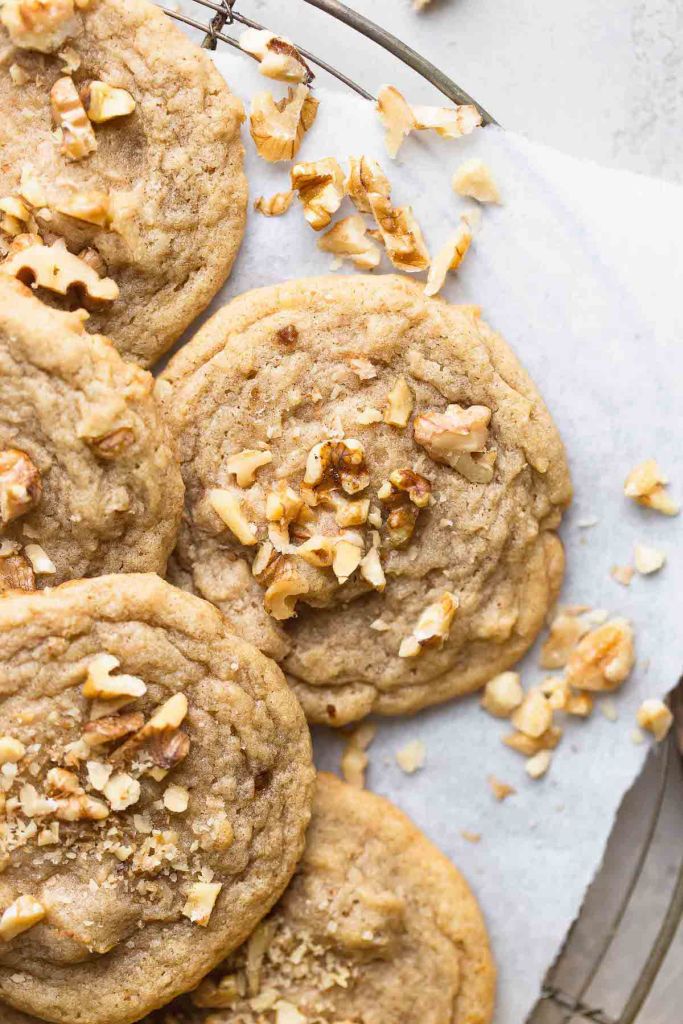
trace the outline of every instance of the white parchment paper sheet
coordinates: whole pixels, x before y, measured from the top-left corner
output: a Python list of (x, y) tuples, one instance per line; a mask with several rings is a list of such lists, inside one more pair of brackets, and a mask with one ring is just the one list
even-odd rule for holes
[[(504, 335), (542, 391), (566, 442), (577, 496), (561, 530), (569, 563), (562, 601), (587, 603), (631, 618), (637, 634), (638, 667), (617, 698), (619, 718), (612, 724), (597, 711), (589, 722), (570, 720), (548, 776), (538, 783), (526, 779), (523, 758), (500, 745), (506, 726), (482, 712), (476, 698), (453, 702), (404, 720), (383, 720), (372, 748), (368, 786), (394, 800), (463, 869), (482, 903), (500, 970), (497, 1024), (521, 1024), (538, 997), (542, 979), (578, 911), (584, 893), (598, 866), (619, 802), (641, 768), (647, 747), (634, 745), (630, 738), (640, 700), (668, 692), (683, 667), (681, 522), (636, 507), (622, 496), (623, 478), (638, 461), (655, 456), (671, 477), (673, 495), (683, 497), (682, 405), (683, 339), (683, 189), (627, 173), (609, 171), (578, 161), (493, 128), (465, 139), (448, 141), (422, 133), (406, 142), (396, 163), (387, 158), (373, 106), (352, 95), (319, 88), (319, 115), (298, 156), (304, 160), (364, 153), (378, 158), (392, 181), (394, 203), (412, 203), (433, 254), (451, 231), (467, 203), (452, 193), (449, 180), (460, 161), (474, 155), (484, 158), (498, 179), (505, 205), (483, 209), (482, 228), (457, 277), (452, 275), (443, 293), (449, 300), (479, 303), (487, 320)], [(247, 234), (231, 278), (210, 309), (250, 288), (329, 271), (331, 264), (295, 202), (286, 216), (270, 220), (250, 210)], [(610, 577), (611, 565), (631, 562), (636, 540), (664, 548), (668, 560), (663, 572), (623, 588)], [(257, 157), (245, 128), (251, 198), (288, 188), (288, 165), (267, 165)], [(219, 54), (216, 62), (244, 103), (257, 89), (282, 88), (259, 77), (246, 59)], [(424, 768), (409, 778), (395, 765), (395, 751), (412, 739), (424, 740), (428, 754)], [(318, 765), (336, 770), (341, 746), (339, 737), (322, 731), (315, 739)], [(516, 787), (518, 793), (503, 804), (495, 803), (485, 781), (491, 772)], [(525, 683), (532, 684), (543, 676), (534, 650), (521, 665)], [(460, 830), (481, 832), (480, 844), (465, 842)], [(600, 522), (588, 530), (578, 522), (596, 515)], [(347, 200), (339, 215), (354, 212)]]

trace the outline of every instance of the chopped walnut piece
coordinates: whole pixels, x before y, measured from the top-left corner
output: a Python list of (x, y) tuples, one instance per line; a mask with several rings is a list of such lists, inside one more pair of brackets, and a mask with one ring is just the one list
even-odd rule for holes
[(202, 1009), (226, 1009), (232, 1006), (239, 998), (245, 994), (244, 984), (240, 976), (236, 974), (230, 974), (217, 979), (209, 977), (204, 979), (188, 996), (194, 1007)]
[(650, 732), (655, 738), (657, 742), (661, 742), (666, 737), (673, 722), (673, 715), (669, 708), (660, 699), (647, 699), (639, 706), (636, 717), (638, 726)]
[(455, 468), (459, 457), (463, 453), (482, 452), (487, 442), (489, 425), (491, 418), (491, 410), (485, 406), (475, 405), (466, 408), (458, 404), (450, 404), (443, 413), (432, 409), (414, 418), (414, 435), (416, 443), (424, 447), (428, 454), (433, 460)]
[(614, 580), (623, 586), (629, 586), (635, 573), (634, 567), (627, 565), (614, 565), (611, 570), (610, 574)]
[(288, 95), (277, 102), (269, 92), (262, 92), (255, 95), (252, 100), (250, 116), (250, 132), (259, 156), (270, 162), (275, 162), (294, 159), (299, 149), (304, 135), (314, 122), (317, 113), (318, 101), (311, 96), (308, 87), (304, 85), (298, 85), (293, 89), (289, 89)]
[(189, 889), (186, 902), (181, 913), (192, 922), (205, 928), (208, 924), (217, 899), (222, 887), (221, 883), (194, 883)]
[(254, 202), (254, 210), (262, 214), (267, 217), (275, 217), (283, 215), (289, 209), (294, 198), (295, 193), (291, 190), (276, 193), (269, 197), (259, 196)]
[[(430, 503), (432, 489), (430, 481), (425, 477), (409, 468), (395, 469), (389, 474), (389, 483), (392, 489), (406, 493), (413, 504), (420, 509), (427, 507)], [(381, 499), (386, 500), (390, 495), (378, 493)]]
[(376, 733), (376, 726), (364, 722), (349, 735), (341, 759), (341, 771), (344, 779), (349, 785), (362, 790), (365, 785), (365, 772), (369, 760), (366, 750), (370, 745)]
[(377, 378), (378, 374), (374, 363), (370, 360), (363, 357), (355, 357), (348, 360), (349, 366), (351, 370), (360, 380), (365, 381)]
[(581, 717), (588, 717), (593, 713), (594, 702), (592, 696), (586, 692), (574, 693), (570, 691), (563, 709), (569, 714)]
[(121, 427), (98, 437), (84, 437), (97, 456), (108, 462), (122, 457), (135, 443), (135, 435), (132, 429), (128, 427)]
[(622, 619), (614, 619), (591, 631), (582, 638), (568, 660), (566, 667), (566, 677), (569, 684), (575, 688), (593, 691), (613, 690), (619, 687), (629, 675), (635, 660), (632, 630), (628, 622)]
[(408, 273), (414, 273), (425, 269), (429, 266), (430, 258), (420, 227), (410, 207), (393, 207), (387, 202), (373, 202), (373, 212), (387, 255), (394, 267)]
[(297, 192), (303, 207), (305, 218), (314, 230), (319, 231), (330, 223), (331, 217), (339, 208), (345, 193), (344, 176), (339, 163), (333, 158), (326, 158), (315, 161), (295, 164), (290, 173), (292, 189)]
[(9, 74), (13, 84), (20, 87), (28, 83), (31, 79), (30, 75), (25, 68), (18, 64), (14, 63), (9, 66)]
[(314, 535), (296, 548), (296, 555), (312, 566), (319, 568), (331, 567), (334, 558), (335, 544), (335, 538), (330, 536), (318, 535)]
[(84, 728), (83, 738), (89, 747), (95, 747), (119, 740), (139, 731), (144, 726), (144, 716), (137, 711), (121, 715), (106, 716), (87, 723)]
[(407, 774), (412, 774), (424, 766), (426, 755), (426, 751), (424, 743), (419, 740), (414, 740), (409, 742), (397, 751), (395, 755), (396, 761), (402, 771)]
[(624, 486), (624, 494), (639, 504), (664, 514), (674, 516), (680, 512), (680, 506), (670, 497), (665, 488), (668, 481), (655, 460), (650, 459), (636, 466), (627, 476)]
[(531, 737), (522, 732), (514, 732), (502, 738), (506, 746), (527, 757), (533, 756), (541, 750), (548, 749), (554, 749), (558, 744), (562, 736), (562, 729), (554, 725), (537, 737)]
[(207, 495), (209, 503), (221, 520), (230, 530), (240, 543), (249, 546), (257, 544), (257, 528), (253, 523), (249, 522), (242, 510), (242, 502), (238, 495), (228, 490), (216, 488), (209, 491)]
[(545, 697), (552, 710), (566, 710), (567, 705), (572, 695), (570, 686), (564, 677), (554, 677), (550, 676), (545, 679), (539, 684), (538, 688)]
[(498, 188), (488, 167), (481, 159), (474, 158), (465, 161), (458, 167), (452, 180), (453, 190), (460, 195), (472, 198), (481, 203), (494, 203), (499, 204), (501, 200)]
[(384, 414), (384, 422), (390, 425), (402, 428), (407, 427), (414, 405), (414, 397), (404, 377), (400, 376), (388, 394)]
[(364, 446), (356, 438), (344, 438), (338, 442), (326, 440), (314, 445), (307, 457), (306, 466), (301, 490), (305, 500), (310, 504), (315, 505), (318, 499), (315, 492), (315, 488), (334, 487), (340, 486), (346, 494), (354, 495), (365, 489), (369, 485), (370, 479), (365, 460)]
[(0, 10), (0, 19), (8, 32), (12, 43), (19, 48), (33, 50), (44, 53), (55, 53), (68, 37), (76, 34), (79, 30), (79, 22), (75, 16), (73, 0), (5, 0)]
[(386, 130), (385, 143), (387, 151), (391, 157), (395, 158), (404, 140), (416, 127), (415, 117), (411, 108), (403, 96), (394, 86), (384, 85), (379, 89), (377, 104), (377, 109), (380, 119)]
[(362, 559), (359, 565), (360, 575), (364, 579), (375, 589), (379, 591), (383, 591), (386, 585), (386, 579), (380, 558), (378, 548), (372, 547)]
[(86, 765), (86, 770), (89, 783), (91, 787), (100, 792), (103, 790), (110, 778), (113, 770), (112, 766), (98, 761), (88, 761)]
[(264, 609), (277, 620), (281, 621), (290, 618), (296, 614), (295, 608), (298, 597), (308, 592), (309, 588), (308, 583), (297, 573), (291, 569), (287, 569), (276, 577), (267, 589), (264, 596)]
[(497, 454), (495, 450), (491, 450), (480, 453), (464, 453), (456, 459), (453, 468), (471, 483), (484, 484), (490, 483), (493, 478)]
[(84, 86), (80, 93), (80, 97), (85, 111), (90, 121), (98, 124), (131, 114), (135, 109), (136, 103), (131, 94), (125, 89), (113, 87), (102, 81), (94, 80)]
[(181, 692), (177, 692), (161, 705), (150, 719), (145, 727), (147, 733), (159, 732), (178, 729), (188, 714), (188, 704), (187, 697)]
[(516, 789), (512, 786), (498, 779), (497, 777), (490, 775), (487, 780), (490, 790), (497, 801), (502, 802), (510, 796), (516, 794)]
[(184, 732), (179, 730), (167, 729), (156, 734), (146, 741), (146, 750), (156, 767), (164, 774), (149, 771), (159, 782), (171, 768), (183, 761), (189, 752), (190, 744), (189, 736)]
[(164, 792), (163, 797), (163, 803), (166, 809), (173, 813), (180, 814), (185, 812), (189, 805), (189, 798), (190, 794), (186, 788), (178, 785), (169, 785)]
[(521, 704), (513, 713), (511, 717), (512, 724), (517, 730), (534, 739), (546, 732), (552, 726), (553, 712), (548, 702), (540, 689), (534, 688), (527, 693)]
[(377, 423), (381, 423), (383, 420), (383, 414), (377, 409), (373, 407), (367, 407), (360, 411), (356, 417), (356, 423), (363, 426), (367, 426)]
[(33, 167), (29, 164), (23, 164), (21, 171), (20, 183), (18, 191), (23, 200), (36, 210), (47, 206), (47, 196), (41, 184), (34, 171)]
[(363, 219), (356, 213), (340, 220), (319, 239), (317, 245), (323, 251), (331, 253), (342, 259), (349, 259), (359, 270), (372, 270), (380, 264), (381, 254), (377, 246), (367, 235), (367, 227)]
[(470, 247), (473, 237), (470, 224), (462, 217), (459, 227), (444, 244), (433, 259), (431, 263), (424, 291), (426, 296), (432, 296), (438, 293), (443, 285), (449, 270), (456, 270), (460, 265)]
[(539, 658), (539, 663), (542, 668), (553, 669), (564, 667), (570, 655), (583, 635), (588, 631), (588, 627), (579, 617), (566, 613), (560, 613), (555, 617), (550, 626), (549, 635), (542, 646)]
[(24, 548), (24, 553), (30, 564), (35, 575), (54, 575), (57, 571), (55, 565), (41, 546), (37, 544), (27, 544)]
[(399, 650), (399, 657), (405, 658), (418, 656), (425, 647), (438, 648), (442, 647), (448, 636), (459, 603), (457, 597), (448, 591), (444, 591), (440, 598), (425, 608), (420, 617), (410, 636), (402, 641)]
[(374, 202), (381, 200), (388, 201), (391, 193), (391, 187), (378, 162), (367, 157), (349, 157), (349, 173), (345, 185), (345, 190), (360, 213), (372, 213), (371, 196)]
[(69, 158), (75, 161), (85, 158), (97, 149), (97, 143), (93, 129), (75, 85), (70, 77), (64, 76), (55, 82), (50, 92), (51, 105), (55, 123), (62, 131), (62, 152)]
[(29, 895), (21, 895), (5, 909), (0, 918), (0, 941), (9, 942), (17, 936), (38, 924), (46, 915), (46, 911), (42, 904)]
[(59, 767), (55, 767), (47, 771), (46, 778), (46, 790), (52, 795), (71, 795), (84, 792), (79, 782), (79, 778), (75, 773)]
[(99, 191), (87, 191), (75, 193), (55, 204), (54, 209), (58, 212), (78, 220), (101, 227), (107, 227), (110, 223), (110, 208), (109, 197), (106, 193)]
[(342, 537), (335, 542), (332, 569), (340, 584), (344, 585), (359, 566), (363, 556), (362, 546), (351, 539)]
[(239, 36), (239, 47), (259, 61), (259, 72), (266, 77), (286, 82), (310, 82), (313, 76), (305, 61), (292, 42), (267, 30), (248, 28)]
[(103, 793), (113, 811), (122, 811), (135, 804), (140, 799), (141, 787), (139, 782), (127, 773), (118, 772), (113, 774), (104, 786)]
[(522, 702), (524, 695), (518, 672), (507, 671), (499, 674), (488, 681), (485, 687), (481, 702), (481, 706), (490, 714), (496, 717), (508, 718)]
[(147, 688), (145, 683), (137, 677), (125, 674), (114, 676), (111, 673), (120, 666), (119, 658), (107, 653), (102, 653), (91, 660), (88, 665), (86, 681), (82, 687), (83, 696), (89, 699), (97, 698), (107, 700), (123, 697), (139, 698), (146, 693)]
[(0, 593), (12, 590), (30, 591), (35, 589), (35, 575), (29, 562), (22, 554), (0, 557)]
[(25, 755), (26, 751), (25, 745), (20, 740), (8, 735), (0, 736), (0, 766), (9, 763), (14, 764), (18, 763)]
[(646, 575), (659, 571), (665, 563), (666, 559), (666, 554), (659, 549), (642, 544), (635, 544), (634, 555), (635, 568), (639, 574)]
[(535, 780), (540, 778), (545, 775), (549, 768), (552, 760), (552, 753), (549, 749), (544, 749), (535, 754), (526, 762), (525, 769), (530, 778)]
[(418, 105), (411, 105), (417, 130), (434, 130), (439, 136), (449, 139), (457, 138), (469, 134), (482, 124), (482, 116), (473, 104), (461, 104), (452, 108)]
[(255, 449), (245, 449), (229, 457), (226, 463), (226, 473), (235, 475), (236, 481), (239, 487), (246, 488), (250, 486), (255, 482), (257, 470), (273, 461), (272, 452)]
[(109, 815), (109, 809), (106, 804), (95, 798), (83, 794), (76, 796), (71, 796), (55, 801), (57, 805), (55, 815), (59, 820), (69, 822), (85, 820), (92, 821), (100, 821), (106, 819)]
[(12, 448), (0, 450), (0, 520), (4, 526), (35, 508), (42, 496), (42, 486), (40, 474), (36, 466), (25, 452)]
[(367, 521), (370, 509), (370, 499), (359, 499), (351, 501), (340, 495), (334, 493), (330, 495), (330, 499), (335, 511), (335, 520), (338, 526), (343, 528), (363, 525)]
[(96, 271), (83, 260), (68, 251), (63, 240), (58, 238), (50, 247), (34, 241), (26, 247), (9, 254), (7, 259), (0, 266), (1, 272), (16, 277), (25, 284), (43, 287), (58, 294), (65, 295), (74, 287), (81, 287), (89, 299), (104, 302), (111, 302), (119, 296), (119, 289), (115, 282), (108, 278), (100, 279)]

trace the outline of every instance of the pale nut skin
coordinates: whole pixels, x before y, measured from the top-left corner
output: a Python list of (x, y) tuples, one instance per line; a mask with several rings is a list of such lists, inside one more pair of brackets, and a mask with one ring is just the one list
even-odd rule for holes
[(424, 447), (430, 457), (435, 461), (455, 467), (459, 456), (465, 453), (482, 452), (486, 445), (491, 414), (491, 410), (484, 406), (474, 405), (466, 409), (456, 404), (451, 404), (442, 412), (431, 410), (415, 418), (414, 423), (414, 435), (416, 443)]
[(0, 451), (0, 520), (4, 526), (34, 509), (39, 503), (42, 493), (42, 484), (39, 471), (27, 454), (20, 450), (11, 448)]

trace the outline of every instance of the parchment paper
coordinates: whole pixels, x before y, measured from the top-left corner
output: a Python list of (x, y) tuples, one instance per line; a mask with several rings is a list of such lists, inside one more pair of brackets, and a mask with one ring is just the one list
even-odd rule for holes
[[(364, 153), (378, 158), (392, 181), (394, 202), (412, 204), (433, 254), (457, 223), (459, 211), (469, 205), (451, 192), (450, 177), (462, 159), (476, 155), (485, 159), (499, 182), (505, 205), (483, 209), (482, 228), (457, 277), (451, 275), (443, 294), (451, 300), (480, 303), (487, 320), (505, 336), (541, 390), (565, 439), (577, 496), (561, 530), (569, 564), (562, 600), (604, 608), (634, 621), (639, 663), (617, 698), (619, 720), (610, 723), (597, 709), (590, 721), (570, 720), (547, 777), (535, 783), (525, 777), (523, 758), (500, 745), (506, 726), (481, 711), (477, 698), (451, 702), (406, 720), (383, 720), (370, 751), (369, 787), (393, 799), (464, 871), (482, 903), (500, 970), (497, 1024), (520, 1024), (536, 1001), (544, 975), (561, 944), (600, 861), (620, 801), (641, 768), (649, 745), (636, 746), (630, 738), (638, 705), (644, 697), (662, 696), (675, 684), (683, 665), (681, 519), (669, 519), (635, 506), (622, 496), (623, 479), (636, 462), (654, 456), (671, 476), (673, 496), (683, 497), (681, 385), (683, 328), (683, 188), (580, 162), (501, 130), (487, 128), (466, 139), (448, 141), (422, 133), (406, 141), (397, 162), (387, 158), (373, 105), (346, 93), (318, 88), (319, 115), (298, 156), (304, 160)], [(296, 202), (283, 218), (269, 219), (250, 211), (247, 235), (231, 278), (211, 309), (244, 290), (290, 278), (327, 272), (331, 265)], [(636, 577), (628, 590), (609, 577), (612, 564), (631, 562), (637, 540), (666, 549), (668, 564), (654, 577)], [(267, 165), (257, 157), (245, 127), (251, 198), (288, 188), (288, 165)], [(218, 54), (217, 63), (244, 103), (258, 89), (284, 90), (259, 76), (245, 58)], [(424, 768), (410, 777), (400, 772), (394, 753), (412, 739), (422, 739), (428, 751)], [(341, 739), (322, 730), (315, 739), (318, 765), (337, 770)], [(490, 773), (515, 786), (518, 794), (499, 805), (485, 782)], [(535, 649), (520, 666), (526, 685), (542, 678)], [(482, 833), (478, 845), (463, 840), (461, 829)], [(598, 517), (593, 528), (581, 528), (581, 520)], [(347, 200), (339, 216), (353, 212)]]

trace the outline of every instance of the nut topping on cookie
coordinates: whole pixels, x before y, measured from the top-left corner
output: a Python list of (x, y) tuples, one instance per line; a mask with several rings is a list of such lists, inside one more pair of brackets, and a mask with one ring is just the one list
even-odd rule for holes
[(4, 526), (34, 509), (40, 500), (42, 492), (42, 485), (39, 471), (33, 462), (25, 452), (12, 448), (0, 451), (0, 520)]
[(131, 448), (135, 441), (135, 435), (132, 429), (128, 427), (120, 427), (102, 436), (93, 438), (85, 438), (97, 456), (107, 461), (112, 461), (121, 457)]
[(390, 425), (403, 428), (408, 424), (414, 403), (413, 395), (404, 377), (399, 377), (388, 395), (384, 415), (384, 422)]
[(298, 85), (293, 89), (289, 89), (288, 95), (277, 102), (269, 92), (258, 93), (252, 99), (250, 118), (250, 132), (259, 156), (270, 162), (275, 162), (293, 159), (299, 149), (304, 135), (314, 122), (317, 113), (318, 101), (311, 95), (307, 85)]
[(9, 942), (20, 934), (33, 927), (45, 918), (46, 910), (40, 903), (27, 894), (19, 897), (5, 910), (0, 918), (0, 941)]
[(615, 619), (586, 634), (580, 641), (568, 659), (566, 667), (566, 678), (570, 685), (577, 688), (592, 691), (614, 690), (622, 684), (630, 673), (635, 661), (632, 630), (628, 622), (622, 619)]
[(116, 741), (139, 731), (144, 726), (144, 716), (138, 712), (131, 712), (126, 714), (106, 716), (87, 723), (84, 728), (83, 738), (89, 747), (96, 747)]
[(459, 603), (457, 597), (446, 590), (439, 599), (425, 608), (410, 636), (402, 641), (399, 650), (399, 657), (405, 658), (418, 656), (425, 647), (438, 648), (442, 647), (448, 636)]
[(350, 535), (346, 535), (336, 541), (334, 548), (334, 556), (332, 566), (333, 571), (339, 582), (343, 586), (359, 566), (363, 555), (362, 541)]
[(292, 617), (296, 614), (295, 609), (297, 598), (308, 592), (309, 588), (307, 581), (292, 569), (288, 567), (270, 585), (267, 589), (264, 596), (264, 609), (277, 620), (283, 621)]
[(255, 482), (257, 470), (273, 461), (273, 456), (271, 452), (257, 449), (245, 449), (229, 457), (226, 463), (226, 472), (235, 475), (238, 486), (242, 488), (248, 488)]
[(105, 193), (100, 191), (86, 191), (73, 194), (54, 205), (56, 211), (72, 218), (101, 227), (109, 227), (111, 220), (111, 216), (109, 196)]
[(95, 80), (83, 87), (80, 92), (80, 97), (85, 111), (90, 121), (97, 123), (104, 123), (116, 118), (127, 116), (135, 110), (136, 104), (135, 100), (127, 90), (110, 86), (104, 82)]
[(134, 676), (123, 674), (115, 676), (111, 674), (120, 664), (119, 659), (108, 653), (102, 653), (94, 658), (89, 664), (87, 678), (82, 690), (84, 696), (89, 699), (94, 698), (109, 700), (124, 697), (137, 698), (143, 696), (147, 689), (146, 684), (140, 679)]
[(296, 191), (302, 204), (305, 218), (314, 230), (320, 230), (329, 224), (332, 216), (339, 208), (345, 195), (344, 175), (339, 163), (333, 158), (325, 158), (317, 161), (297, 164), (291, 169), (291, 188)]
[(257, 544), (257, 527), (249, 521), (242, 510), (242, 504), (240, 498), (235, 494), (227, 490), (215, 488), (209, 491), (207, 497), (211, 506), (223, 522), (231, 531), (240, 543), (249, 546)]
[(115, 282), (108, 278), (100, 279), (98, 273), (83, 260), (68, 251), (63, 240), (59, 239), (50, 246), (44, 245), (40, 239), (36, 240), (31, 236), (26, 236), (32, 240), (26, 247), (10, 253), (8, 257), (0, 266), (1, 272), (17, 278), (24, 283), (42, 287), (61, 295), (67, 295), (71, 289), (81, 287), (87, 298), (102, 302), (111, 302), (119, 296), (119, 289)]
[(338, 442), (327, 440), (316, 444), (308, 454), (301, 492), (304, 499), (311, 506), (317, 505), (322, 493), (339, 486), (347, 495), (354, 495), (365, 489), (370, 484), (370, 478), (366, 463), (363, 445), (356, 438), (345, 438)]
[(223, 884), (218, 883), (196, 883), (189, 889), (187, 901), (182, 912), (189, 920), (203, 927), (207, 926)]
[(25, 744), (10, 735), (0, 736), (0, 764), (4, 765), (8, 763), (15, 764), (19, 762), (24, 756), (26, 752)]
[(476, 405), (465, 408), (458, 404), (450, 404), (443, 413), (432, 409), (414, 419), (414, 434), (416, 443), (424, 447), (433, 460), (455, 468), (461, 453), (478, 453), (484, 450), (488, 437), (488, 428), (491, 417), (491, 410), (484, 406)]
[(372, 547), (363, 558), (360, 563), (360, 573), (363, 579), (370, 583), (373, 588), (379, 591), (383, 591), (386, 585), (386, 578), (381, 563), (377, 547)]
[(52, 53), (58, 50), (65, 40), (79, 31), (79, 24), (75, 14), (73, 0), (6, 0), (1, 8), (0, 19), (8, 31), (12, 43), (19, 48), (34, 50), (44, 53)]
[(97, 143), (93, 129), (75, 85), (70, 77), (66, 76), (55, 81), (50, 92), (50, 97), (54, 121), (62, 131), (62, 152), (70, 159), (76, 161), (84, 158), (97, 149)]

